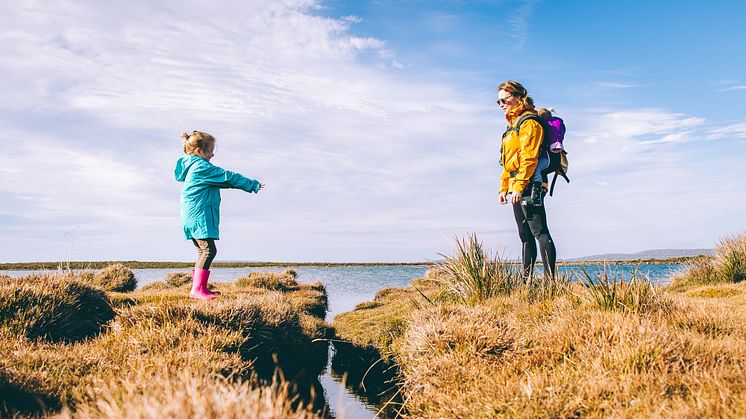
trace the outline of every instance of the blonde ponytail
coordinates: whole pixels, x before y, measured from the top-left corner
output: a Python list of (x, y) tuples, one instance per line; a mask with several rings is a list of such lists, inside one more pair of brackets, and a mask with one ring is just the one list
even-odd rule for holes
[(180, 135), (183, 141), (183, 149), (186, 154), (193, 155), (198, 151), (205, 151), (209, 148), (214, 145), (215, 141), (214, 137), (211, 134), (195, 130), (190, 134), (185, 132)]

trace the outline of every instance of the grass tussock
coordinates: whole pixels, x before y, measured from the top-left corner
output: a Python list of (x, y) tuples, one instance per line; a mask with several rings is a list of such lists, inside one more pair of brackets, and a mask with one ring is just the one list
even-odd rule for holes
[(423, 295), (436, 296), (426, 303), (413, 304), (410, 299), (418, 294), (413, 288), (384, 290), (371, 304), (362, 304), (354, 311), (337, 316), (334, 323), (340, 337), (356, 344), (380, 347), (399, 371), (399, 387), (405, 412), (412, 417), (436, 418), (441, 417), (746, 417), (746, 282), (698, 287), (682, 295), (658, 287), (638, 274), (623, 279), (607, 268), (597, 277), (585, 276), (571, 282), (568, 277), (547, 286), (534, 279), (515, 286), (511, 292), (498, 292), (484, 300), (464, 298), (436, 298), (442, 293), (453, 289), (444, 280), (453, 280), (453, 271), (428, 272), (423, 280), (432, 285)]
[(92, 284), (107, 291), (118, 292), (130, 292), (135, 290), (137, 286), (137, 280), (132, 270), (120, 263), (112, 264), (104, 268), (92, 275)]
[(723, 238), (715, 249), (715, 255), (711, 257), (703, 257), (695, 259), (686, 269), (673, 276), (670, 289), (678, 291), (682, 291), (694, 286), (729, 283), (737, 283), (746, 280), (746, 234), (742, 234)]
[(167, 274), (165, 278), (165, 282), (168, 286), (177, 288), (183, 286), (192, 282), (192, 274), (188, 272), (172, 272)]
[[(326, 292), (320, 284), (298, 284), (293, 293), (220, 284), (221, 297), (208, 302), (191, 300), (183, 289), (169, 287), (125, 293), (110, 293), (79, 283), (80, 279), (68, 276), (51, 279), (23, 278), (0, 282), (0, 354), (0, 393), (6, 396), (0, 406), (0, 415), (52, 413), (67, 405), (71, 415), (86, 417), (112, 416), (153, 417), (148, 412), (172, 411), (187, 401), (186, 393), (196, 397), (191, 405), (184, 404), (184, 412), (197, 413), (200, 408), (210, 417), (239, 417), (237, 407), (218, 405), (202, 406), (241, 396), (259, 403), (250, 411), (265, 412), (267, 417), (311, 417), (305, 402), (287, 400), (284, 384), (267, 387), (279, 364), (285, 377), (301, 380), (313, 380), (326, 364), (327, 350), (324, 344), (313, 340), (332, 337), (329, 326), (309, 308), (311, 299), (326, 300)], [(59, 324), (76, 323), (74, 315), (86, 319), (99, 312), (98, 303), (84, 300), (72, 305), (60, 303), (80, 288), (101, 296), (112, 314), (107, 323), (99, 321), (97, 334), (89, 334), (86, 339), (33, 339), (28, 330), (66, 330)], [(45, 315), (57, 323), (45, 323), (45, 328), (36, 327), (36, 317)], [(6, 304), (7, 296), (23, 300), (23, 304)], [(172, 375), (176, 371), (187, 371), (190, 377)]]
[(18, 336), (33, 340), (41, 339), (53, 342), (73, 342), (97, 335), (102, 329), (115, 315), (109, 298), (106, 293), (73, 278), (56, 275), (33, 275), (20, 279), (0, 281), (0, 326)]
[(288, 269), (281, 273), (267, 272), (253, 272), (246, 276), (242, 277), (237, 280), (236, 285), (240, 287), (251, 287), (262, 288), (272, 290), (284, 291), (292, 289), (298, 285), (296, 280), (297, 274), (294, 270)]

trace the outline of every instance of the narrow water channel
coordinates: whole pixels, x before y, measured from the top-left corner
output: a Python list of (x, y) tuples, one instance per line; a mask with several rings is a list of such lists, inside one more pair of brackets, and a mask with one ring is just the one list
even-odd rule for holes
[[(297, 268), (298, 280), (304, 282), (321, 281), (325, 285), (329, 299), (329, 311), (326, 319), (330, 323), (337, 314), (353, 310), (356, 305), (364, 301), (372, 300), (378, 290), (389, 287), (402, 287), (407, 285), (412, 279), (423, 276), (427, 268), (419, 266), (378, 266), (374, 267), (361, 267)], [(378, 418), (379, 407), (368, 397), (355, 391), (355, 386), (346, 385), (346, 372), (338, 362), (333, 366), (338, 351), (345, 351), (341, 345), (332, 343), (329, 349), (329, 360), (326, 370), (319, 378), (330, 410), (336, 418)], [(375, 394), (379, 390), (373, 390)], [(383, 417), (389, 416), (383, 413)]]

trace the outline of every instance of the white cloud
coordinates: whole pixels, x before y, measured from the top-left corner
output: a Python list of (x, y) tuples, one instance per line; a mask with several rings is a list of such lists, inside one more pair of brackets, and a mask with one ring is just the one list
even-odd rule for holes
[(746, 122), (740, 122), (716, 128), (710, 129), (707, 134), (707, 138), (712, 140), (719, 139), (729, 139), (746, 138)]
[[(179, 132), (202, 128), (218, 136), (215, 163), (265, 181), (269, 187), (257, 197), (225, 191), (221, 257), (310, 260), (421, 259), (435, 253), (432, 235), (409, 239), (407, 231), (431, 229), (448, 242), (454, 231), (469, 228), (480, 208), (464, 211), (461, 203), (478, 198), (486, 203), (494, 198), (461, 186), (462, 180), (475, 178), (489, 191), (493, 189), (495, 141), (491, 115), (448, 86), (399, 79), (385, 69), (364, 64), (358, 59), (369, 51), (391, 63), (396, 58), (381, 39), (356, 37), (349, 30), (355, 19), (329, 19), (312, 15), (313, 2), (260, 2), (238, 6), (228, 2), (207, 8), (195, 5), (176, 10), (146, 1), (126, 4), (58, 3), (41, 8), (30, 2), (7, 8), (11, 23), (3, 29), (3, 37), (15, 40), (0, 47), (6, 58), (0, 64), (0, 73), (11, 81), (0, 105), (5, 110), (0, 123), (17, 142), (15, 154), (2, 157), (3, 191), (12, 197), (2, 211), (23, 226), (44, 224), (45, 229), (26, 228), (25, 241), (47, 240), (46, 246), (18, 247), (10, 259), (47, 259), (65, 233), (82, 226), (76, 246), (79, 259), (106, 258), (174, 259), (191, 257), (190, 247), (181, 247), (178, 214), (178, 185), (171, 177), (173, 162), (180, 155)], [(362, 232), (386, 231), (396, 245), (367, 256), (365, 249), (372, 239), (361, 234), (318, 243), (318, 235), (333, 232), (346, 236), (351, 229)], [(243, 231), (263, 244), (247, 254)], [(147, 246), (128, 246), (140, 237), (148, 237)]]

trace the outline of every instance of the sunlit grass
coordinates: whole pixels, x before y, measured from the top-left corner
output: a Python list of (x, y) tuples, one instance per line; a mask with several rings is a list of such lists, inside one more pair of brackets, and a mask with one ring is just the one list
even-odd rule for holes
[(419, 417), (746, 417), (746, 303), (746, 282), (690, 287), (686, 294), (668, 292), (637, 271), (626, 277), (605, 265), (597, 275), (582, 270), (577, 277), (531, 277), (527, 282), (511, 281), (509, 291), (495, 284), (492, 264), (500, 259), (488, 256), (474, 236), (457, 244), (456, 254), (405, 289), (388, 289), (378, 293), (373, 301), (359, 304), (353, 312), (340, 314), (334, 321), (340, 338), (360, 347), (376, 346), (399, 371), (399, 388), (407, 415)]
[(331, 337), (331, 330), (323, 320), (326, 308), (326, 292), (321, 284), (295, 284), (292, 291), (284, 292), (220, 283), (221, 297), (211, 301), (192, 301), (185, 290), (166, 285), (125, 293), (105, 292), (78, 276), (50, 275), (0, 279), (0, 372), (1, 416), (51, 414), (67, 406), (67, 415), (78, 417), (154, 417), (166, 411), (168, 417), (243, 417), (251, 412), (264, 417), (311, 417), (316, 416), (288, 392), (288, 384), (281, 381), (271, 384), (278, 364), (286, 376), (313, 379), (326, 366), (327, 350), (322, 342)]

